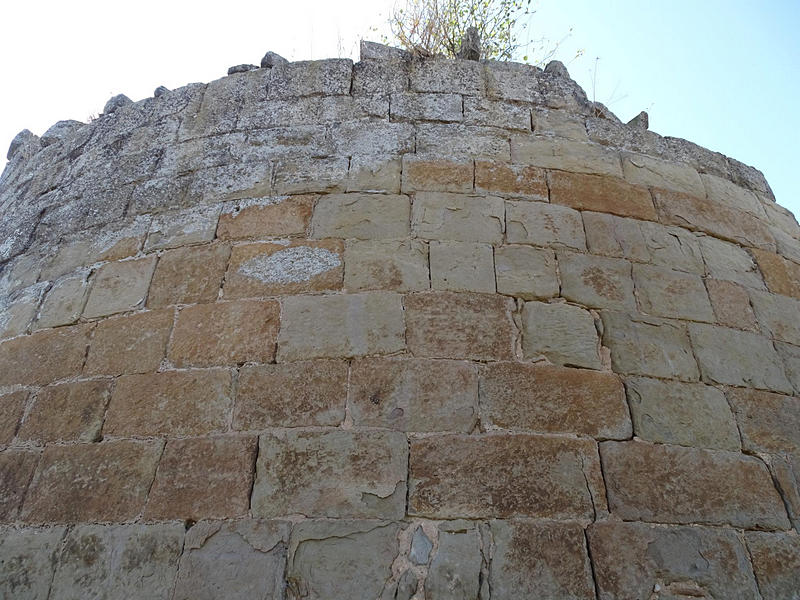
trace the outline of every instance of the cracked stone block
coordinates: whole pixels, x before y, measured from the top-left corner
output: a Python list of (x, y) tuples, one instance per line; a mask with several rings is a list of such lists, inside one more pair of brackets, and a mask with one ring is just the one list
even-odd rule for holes
[(466, 598), (478, 598), (481, 584), (480, 580), (482, 563), (481, 542), (480, 534), (474, 523), (466, 521), (456, 521), (439, 524), (438, 545), (430, 565), (425, 583), (426, 597), (447, 600), (460, 600)]
[(640, 523), (605, 522), (590, 525), (587, 531), (599, 596), (604, 599), (643, 598), (738, 598), (744, 600), (754, 600), (760, 597), (745, 548), (733, 530), (707, 527), (663, 526)]
[(258, 239), (274, 236), (286, 236), (306, 233), (309, 226), (313, 207), (317, 199), (316, 195), (299, 195), (286, 197), (282, 196), (236, 201), (223, 208), (219, 218), (216, 234), (218, 238), (223, 240)]
[[(495, 427), (517, 430), (522, 429), (540, 432), (584, 434), (595, 438), (622, 439), (630, 437), (632, 430), (622, 382), (616, 375), (581, 369), (573, 369), (544, 365), (499, 362), (486, 365), (481, 373), (480, 398), (486, 416)], [(586, 419), (584, 415), (592, 413), (592, 419)]]
[(227, 245), (210, 245), (206, 246), (179, 248), (164, 252), (161, 256), (155, 270), (147, 298), (147, 308), (159, 308), (179, 304), (211, 303), (217, 300), (231, 251)]
[(304, 521), (295, 526), (292, 531), (286, 575), (288, 599), (326, 600), (332, 598), (392, 598), (389, 583), (392, 574), (392, 564), (398, 552), (397, 538), (400, 528), (400, 524), (375, 521)]
[(558, 252), (558, 259), (561, 278), (561, 295), (568, 300), (590, 307), (601, 308), (627, 309), (632, 310), (636, 308), (636, 300), (634, 294), (634, 283), (632, 277), (631, 263), (626, 260), (565, 252)]
[(118, 379), (107, 411), (104, 433), (120, 436), (198, 435), (226, 430), (227, 418), (231, 404), (231, 376), (228, 371), (220, 369), (206, 370), (170, 371), (160, 373), (123, 376)]
[(175, 580), (179, 557), (183, 546), (184, 528), (181, 523), (173, 524), (79, 525), (69, 532), (58, 560), (49, 598), (55, 600), (68, 600), (85, 597), (108, 599), (120, 597), (145, 600), (168, 600)]
[(344, 278), (344, 288), (349, 291), (379, 290), (410, 291), (424, 290), (429, 288), (428, 260), (428, 246), (417, 240), (394, 241), (372, 240), (348, 240), (345, 245), (344, 260), (345, 265)]
[(626, 153), (622, 155), (622, 167), (625, 179), (632, 184), (648, 187), (652, 187), (681, 192), (700, 198), (705, 198), (706, 192), (701, 178), (697, 170), (686, 164), (670, 161), (666, 161), (643, 155)]
[[(93, 325), (89, 324), (83, 324), (38, 332), (29, 335), (12, 339), (0, 344), (0, 386), (16, 384), (29, 385), (44, 385), (64, 378), (78, 375), (82, 368)], [(34, 370), (30, 365), (37, 365)]]
[(447, 160), (436, 157), (428, 157), (417, 155), (407, 154), (402, 157), (402, 191), (406, 193), (420, 191), (431, 191), (461, 193), (471, 193), (473, 188), (474, 168), (472, 160)]
[(498, 194), (504, 197), (518, 197), (530, 200), (548, 202), (548, 190), (545, 170), (536, 167), (481, 160), (475, 162), (475, 191)]
[(506, 214), (507, 242), (554, 247), (563, 247), (586, 251), (586, 243), (582, 220), (579, 212), (567, 207), (543, 203), (522, 201), (507, 201), (506, 206)]
[(269, 363), (274, 359), (276, 341), (279, 326), (280, 308), (276, 301), (240, 300), (236, 301), (197, 305), (182, 309), (178, 315), (167, 356), (177, 367), (234, 365), (249, 362)]
[(157, 215), (153, 218), (144, 248), (147, 251), (197, 244), (211, 241), (214, 237), (221, 209), (220, 205), (211, 205), (173, 213), (168, 213)]
[(580, 211), (593, 211), (644, 220), (653, 221), (657, 220), (657, 216), (650, 193), (645, 187), (633, 186), (619, 179), (558, 171), (551, 171), (548, 177), (550, 193), (550, 201), (554, 204), (564, 205)]
[(102, 266), (94, 276), (88, 299), (82, 315), (86, 318), (94, 318), (133, 310), (143, 305), (147, 295), (150, 283), (156, 264), (155, 256), (141, 259), (109, 263)]
[(225, 280), (224, 293), (226, 298), (256, 297), (314, 292), (337, 291), (341, 289), (344, 269), (343, 253), (344, 245), (341, 240), (325, 240), (317, 242), (310, 241), (259, 243), (235, 246), (232, 251)]
[(46, 446), (35, 477), (32, 482), (24, 503), (22, 517), (25, 521), (34, 523), (47, 522), (64, 523), (94, 521), (122, 521), (135, 518), (142, 511), (164, 442), (154, 440), (148, 441), (119, 440), (110, 442), (64, 446)]
[(29, 394), (29, 391), (18, 391), (0, 395), (0, 446), (5, 446), (10, 444), (16, 433), (22, 419)]
[(491, 245), (465, 242), (441, 242), (431, 241), (429, 251), (430, 255), (431, 287), (436, 290), (495, 293), (495, 274), (493, 248)]
[(800, 399), (793, 397), (763, 391), (729, 388), (727, 394), (738, 423), (744, 449), (754, 452), (783, 453), (800, 456)]
[(348, 364), (344, 361), (317, 360), (255, 366), (245, 366), (240, 370), (233, 419), (233, 428), (239, 430), (256, 430), (272, 427), (325, 426), (337, 426), (344, 420), (348, 377)]
[(462, 95), (453, 93), (392, 93), (390, 97), (390, 115), (393, 120), (432, 121), (445, 122), (454, 122), (463, 120), (464, 116), (462, 110)]
[(311, 222), (312, 237), (319, 238), (396, 239), (408, 238), (409, 231), (410, 202), (408, 196), (380, 194), (349, 193), (351, 194), (329, 194), (321, 197), (317, 203)]
[(55, 327), (75, 323), (82, 313), (84, 306), (88, 289), (87, 277), (89, 271), (81, 271), (76, 274), (64, 277), (55, 282), (45, 297), (39, 312), (35, 327), (37, 329)]
[[(353, 518), (402, 518), (405, 511), (407, 452), (407, 441), (403, 433), (383, 431), (307, 431), (281, 430), (261, 435), (251, 505), (252, 514), (262, 517), (286, 516), (300, 514), (310, 517)], [(319, 477), (323, 473), (336, 473), (336, 477), (328, 478)]]
[(791, 599), (797, 597), (800, 584), (800, 537), (787, 533), (746, 532), (745, 536), (753, 563), (753, 568), (758, 581), (758, 588), (763, 600), (772, 600)]
[(503, 199), (491, 196), (480, 197), (452, 194), (425, 192), (416, 194), (412, 212), (412, 230), (417, 237), (425, 239), (471, 242), (481, 242), (499, 244), (503, 237), (505, 213)]
[(7, 528), (0, 531), (0, 556), (4, 557), (0, 562), (0, 596), (8, 598), (17, 598), (27, 600), (47, 600), (57, 559), (66, 530), (64, 526), (42, 529), (27, 529)]
[(40, 453), (23, 449), (8, 449), (0, 453), (0, 522), (15, 521), (19, 516), (22, 504), (40, 458)]
[(527, 300), (551, 298), (559, 294), (559, 287), (556, 258), (552, 250), (534, 248), (523, 245), (508, 245), (495, 248), (494, 252), (496, 284), (498, 293), (508, 295)]
[(686, 383), (645, 378), (627, 378), (625, 384), (636, 436), (652, 442), (723, 450), (738, 451), (741, 447), (736, 422), (724, 394), (716, 388), (702, 384)]
[(511, 156), (513, 164), (521, 164), (532, 165), (548, 169), (557, 169), (577, 173), (581, 173), (613, 176), (621, 179), (623, 175), (618, 153), (603, 146), (564, 139), (552, 138), (540, 136), (522, 135), (511, 137)]
[(712, 279), (706, 279), (705, 283), (717, 323), (723, 326), (754, 332), (759, 331), (755, 315), (751, 306), (747, 289), (731, 281)]
[(284, 575), (290, 524), (285, 522), (246, 519), (232, 522), (202, 521), (193, 526), (186, 534), (186, 539), (175, 586), (174, 600), (216, 600), (223, 597), (230, 600), (282, 600), (284, 596)]
[(703, 258), (706, 265), (707, 274), (716, 279), (734, 282), (746, 287), (756, 289), (766, 289), (762, 277), (751, 255), (744, 249), (737, 245), (706, 236), (700, 236), (699, 241)]
[(750, 291), (750, 300), (757, 319), (765, 333), (778, 340), (800, 346), (800, 320), (798, 316), (800, 312), (800, 300), (779, 295), (756, 291)]
[(477, 372), (473, 366), (465, 362), (442, 360), (379, 358), (366, 358), (353, 361), (351, 368), (349, 409), (355, 426), (379, 427), (405, 431), (457, 431), (469, 433), (477, 423), (478, 415), (477, 403), (478, 385)]
[(663, 317), (708, 322), (714, 322), (714, 315), (703, 280), (700, 276), (655, 266), (633, 264), (633, 277), (640, 308), (645, 313)]
[(555, 364), (593, 369), (602, 369), (599, 353), (599, 339), (593, 316), (586, 310), (577, 306), (561, 303), (526, 302), (522, 311), (522, 350), (526, 358), (534, 358), (543, 356)]
[(655, 445), (639, 441), (623, 442), (600, 442), (600, 451), (611, 513), (625, 520), (681, 524), (685, 523), (728, 524), (742, 528), (771, 529), (788, 529), (789, 524), (784, 506), (765, 464), (756, 458), (738, 453), (667, 445)]
[(800, 299), (800, 264), (790, 261), (775, 253), (754, 249), (753, 253), (768, 289), (774, 293)]

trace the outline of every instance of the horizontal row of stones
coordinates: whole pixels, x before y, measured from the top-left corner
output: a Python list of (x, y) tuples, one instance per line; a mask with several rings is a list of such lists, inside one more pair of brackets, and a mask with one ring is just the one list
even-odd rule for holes
[(658, 526), (640, 523), (602, 522), (583, 528), (578, 524), (536, 520), (434, 521), (307, 520), (300, 522), (248, 519), (233, 521), (200, 521), (185, 532), (182, 523), (60, 526), (42, 529), (5, 530), (0, 537), (0, 595), (35, 600), (85, 597), (160, 600), (214, 600), (222, 590), (229, 600), (304, 598), (311, 600), (355, 598), (458, 600), (477, 597), (504, 600), (532, 597), (580, 600), (646, 598), (659, 591), (674, 597), (738, 598), (744, 600), (784, 600), (794, 597), (800, 565), (800, 536), (784, 533), (748, 532), (742, 535), (729, 528)]

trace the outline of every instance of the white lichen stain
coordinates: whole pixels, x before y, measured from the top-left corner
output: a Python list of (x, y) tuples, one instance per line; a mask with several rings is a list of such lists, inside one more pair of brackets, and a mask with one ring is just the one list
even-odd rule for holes
[(245, 262), (239, 267), (238, 272), (243, 275), (267, 283), (273, 283), (283, 284), (304, 282), (341, 265), (341, 259), (338, 254), (327, 249), (304, 246), (297, 246), (276, 252), (269, 255), (259, 255)]

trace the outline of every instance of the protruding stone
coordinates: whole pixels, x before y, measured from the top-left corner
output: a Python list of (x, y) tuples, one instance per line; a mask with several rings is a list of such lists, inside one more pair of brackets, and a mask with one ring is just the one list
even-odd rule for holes
[(47, 146), (60, 141), (68, 137), (86, 124), (75, 120), (62, 120), (53, 125), (42, 135), (41, 140), (42, 146)]
[(415, 531), (412, 538), (411, 548), (409, 554), (409, 558), (414, 565), (424, 565), (428, 563), (433, 544), (425, 533), (422, 527), (418, 527)]
[(275, 66), (288, 63), (289, 61), (283, 57), (276, 53), (272, 51), (267, 51), (260, 63), (261, 68), (271, 68)]
[(26, 157), (32, 156), (40, 147), (40, 138), (27, 129), (23, 129), (11, 141), (7, 154), (7, 159), (10, 160), (19, 152), (24, 152)]
[(570, 79), (569, 73), (566, 67), (562, 62), (557, 60), (553, 60), (548, 63), (543, 71), (545, 72), (564, 79)]
[(409, 60), (412, 56), (406, 51), (401, 49), (378, 43), (364, 40), (360, 40), (360, 60)]
[(119, 94), (109, 99), (105, 105), (103, 110), (103, 114), (109, 114), (114, 112), (120, 108), (132, 104), (132, 100), (123, 94)]
[(240, 73), (244, 73), (258, 68), (258, 65), (248, 64), (241, 64), (233, 66), (228, 68), (227, 73), (229, 75)]
[(167, 87), (163, 86), (158, 86), (154, 91), (154, 97), (157, 97), (156, 98), (168, 93), (170, 91)]
[(628, 126), (636, 128), (636, 129), (645, 130), (649, 129), (649, 116), (646, 111), (642, 111), (635, 117), (628, 122)]
[(480, 59), (481, 51), (481, 42), (479, 32), (477, 28), (472, 26), (467, 28), (465, 33), (462, 38), (460, 47), (456, 57), (463, 59), (477, 61)]

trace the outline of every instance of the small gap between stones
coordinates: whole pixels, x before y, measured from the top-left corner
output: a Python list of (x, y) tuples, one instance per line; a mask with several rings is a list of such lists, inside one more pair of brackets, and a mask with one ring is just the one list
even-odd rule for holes
[(600, 600), (600, 589), (590, 544), (587, 528), (584, 528), (583, 532), (587, 555), (592, 577), (595, 599)]

